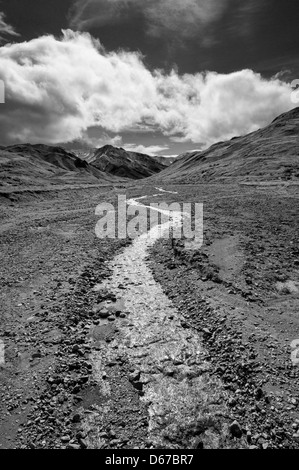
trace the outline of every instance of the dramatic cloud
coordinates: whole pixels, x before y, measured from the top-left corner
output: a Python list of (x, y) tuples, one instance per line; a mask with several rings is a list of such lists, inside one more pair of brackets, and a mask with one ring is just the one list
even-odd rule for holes
[(70, 27), (82, 31), (88, 31), (91, 27), (123, 22), (135, 14), (142, 15), (147, 25), (147, 33), (153, 36), (167, 35), (176, 32), (182, 37), (191, 37), (201, 31), (201, 29), (219, 19), (225, 10), (229, 0), (144, 0), (76, 0), (70, 14)]
[(108, 144), (113, 146), (118, 147), (122, 146), (123, 141), (122, 136), (118, 135), (112, 137), (106, 133), (102, 131), (100, 137), (93, 137), (88, 134), (88, 132), (83, 132), (83, 133), (79, 141), (75, 141), (78, 147), (82, 146), (86, 146), (90, 148), (98, 148)]
[(155, 156), (169, 150), (169, 147), (164, 145), (152, 145), (148, 146), (132, 144), (125, 144), (124, 146), (125, 150), (139, 153), (143, 153), (151, 156)]
[(0, 105), (0, 134), (1, 144), (19, 141), (57, 143), (86, 138), (88, 129), (98, 127), (104, 132), (115, 134), (134, 129), (154, 129), (177, 141), (190, 141), (207, 145), (226, 138), (252, 131), (270, 122), (275, 116), (294, 107), (290, 99), (291, 87), (278, 79), (266, 80), (249, 69), (225, 75), (212, 72), (204, 73), (179, 75), (175, 72), (166, 75), (161, 71), (148, 71), (138, 53), (118, 52), (106, 53), (98, 41), (93, 40), (89, 34), (66, 31), (61, 39), (45, 36), (24, 43), (8, 44), (0, 48), (0, 78), (5, 82), (7, 103)]
[(18, 34), (12, 26), (6, 23), (5, 18), (5, 16), (3, 12), (0, 12), (0, 43), (2, 43), (5, 39), (6, 37), (11, 36), (18, 36)]

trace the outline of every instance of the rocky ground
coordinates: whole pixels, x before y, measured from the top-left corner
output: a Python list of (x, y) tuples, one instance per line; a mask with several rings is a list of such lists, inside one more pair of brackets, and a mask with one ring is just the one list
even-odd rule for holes
[[(281, 187), (271, 188), (264, 187), (245, 188), (221, 187), (205, 187), (195, 188), (186, 186), (177, 188), (184, 200), (204, 201), (204, 245), (200, 250), (190, 251), (185, 249), (185, 243), (180, 240), (158, 242), (152, 250), (150, 261), (154, 276), (177, 308), (182, 312), (190, 326), (198, 330), (202, 342), (210, 355), (212, 373), (221, 380), (229, 394), (228, 402), (231, 418), (238, 421), (247, 437), (250, 448), (299, 448), (299, 420), (298, 367), (291, 362), (291, 354), (294, 359), (297, 353), (292, 344), (299, 334), (298, 299), (299, 295), (298, 244), (298, 193), (292, 188)], [(179, 197), (168, 195), (169, 201)]]
[[(98, 398), (90, 379), (91, 367), (88, 361), (88, 347), (84, 343), (90, 328), (94, 298), (90, 294), (92, 286), (100, 279), (109, 273), (104, 263), (127, 242), (98, 240), (94, 234), (96, 219), (94, 215), (95, 207), (108, 196), (101, 190), (85, 190), (49, 194), (44, 197), (15, 202), (5, 202), (1, 207), (2, 222), (1, 227), (1, 338), (5, 346), (5, 364), (0, 366), (1, 404), (0, 446), (4, 448), (17, 447), (59, 447), (71, 441), (69, 434), (77, 422), (76, 409), (81, 400), (90, 407)], [(84, 397), (79, 397), (82, 386), (85, 390)], [(115, 332), (111, 329), (107, 334), (107, 338)]]
[[(299, 337), (298, 296), (298, 253), (297, 232), (298, 194), (295, 187), (207, 186), (179, 186), (167, 188), (179, 194), (162, 193), (150, 200), (158, 189), (144, 185), (120, 190), (129, 197), (149, 196), (141, 202), (204, 202), (204, 246), (200, 249), (189, 251), (182, 240), (162, 240), (147, 249), (128, 240), (99, 240), (94, 234), (96, 205), (103, 201), (114, 202), (119, 190), (95, 189), (73, 190), (1, 201), (1, 284), (0, 337), (5, 347), (5, 363), (0, 366), (0, 448), (222, 448), (248, 447), (257, 448), (296, 448), (299, 444), (299, 414), (298, 371), (291, 361), (291, 342)], [(193, 354), (189, 346), (198, 343), (199, 351)], [(160, 397), (168, 393), (167, 405)]]

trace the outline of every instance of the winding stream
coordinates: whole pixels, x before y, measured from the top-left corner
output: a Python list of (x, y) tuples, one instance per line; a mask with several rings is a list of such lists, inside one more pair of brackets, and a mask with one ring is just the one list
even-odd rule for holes
[[(155, 447), (178, 448), (178, 435), (188, 436), (188, 445), (193, 446), (195, 438), (191, 431), (216, 411), (218, 398), (217, 384), (210, 379), (208, 373), (209, 367), (204, 358), (205, 354), (197, 332), (184, 323), (180, 313), (164, 293), (161, 287), (154, 279), (147, 262), (148, 250), (169, 226), (169, 222), (151, 229), (150, 233), (141, 235), (109, 264), (113, 272), (112, 278), (103, 282), (100, 286), (113, 292), (124, 303), (127, 319), (122, 321), (118, 337), (106, 346), (105, 361), (114, 359), (116, 353), (127, 356), (136, 371), (136, 376), (142, 387), (142, 396), (139, 398), (147, 404), (150, 417), (148, 431), (148, 436)], [(102, 352), (94, 352), (93, 357), (94, 368), (98, 373), (99, 381), (109, 395), (109, 386), (100, 379), (104, 364)], [(173, 213), (174, 223), (181, 223), (181, 213)], [(130, 205), (143, 205), (135, 200), (127, 201)], [(115, 350), (116, 343), (119, 348)]]

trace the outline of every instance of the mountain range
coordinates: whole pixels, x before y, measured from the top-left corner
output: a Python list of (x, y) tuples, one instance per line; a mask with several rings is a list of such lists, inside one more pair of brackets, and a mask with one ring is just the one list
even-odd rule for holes
[[(161, 181), (167, 183), (193, 183), (237, 181), (270, 181), (277, 180), (290, 181), (299, 179), (299, 107), (277, 117), (270, 125), (244, 136), (236, 137), (224, 142), (218, 142), (205, 150), (190, 152), (164, 162), (164, 157), (153, 157), (143, 154), (129, 151), (109, 145), (97, 149), (70, 151), (60, 146), (52, 146), (40, 144), (22, 144), (5, 147), (0, 146), (0, 191), (5, 191), (26, 188), (81, 184), (111, 185), (120, 182), (125, 183), (129, 181), (147, 178), (156, 182)], [(170, 160), (174, 161), (168, 166), (162, 163), (169, 163)]]
[(104, 185), (127, 181), (131, 179), (138, 179), (147, 177), (166, 168), (151, 157), (141, 154), (129, 153), (111, 146), (106, 146), (93, 152), (87, 152), (80, 156), (59, 146), (52, 146), (40, 144), (21, 144), (5, 147), (0, 145), (0, 190), (5, 191), (26, 188), (55, 186), (60, 185), (97, 184)]

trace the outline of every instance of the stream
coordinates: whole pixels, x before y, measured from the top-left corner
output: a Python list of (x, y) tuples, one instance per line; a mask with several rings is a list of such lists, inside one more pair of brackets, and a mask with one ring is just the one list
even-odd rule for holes
[[(216, 383), (208, 377), (209, 366), (205, 359), (205, 352), (200, 342), (198, 332), (189, 327), (155, 280), (152, 274), (147, 261), (149, 249), (164, 231), (169, 229), (169, 222), (152, 228), (148, 234), (143, 234), (134, 240), (132, 244), (110, 262), (109, 266), (113, 272), (113, 276), (100, 284), (100, 288), (105, 288), (114, 293), (117, 299), (123, 302), (127, 317), (121, 324), (117, 338), (105, 346), (105, 360), (102, 351), (94, 351), (93, 356), (93, 363), (102, 388), (109, 395), (109, 385), (100, 379), (105, 367), (105, 362), (113, 360), (116, 354), (127, 356), (135, 371), (136, 379), (142, 391), (140, 398), (147, 406), (149, 415), (148, 436), (155, 447), (178, 448), (176, 442), (179, 434), (190, 435), (187, 445), (194, 445), (195, 436), (194, 431), (217, 406), (217, 396)], [(181, 213), (173, 213), (174, 223), (181, 223)], [(142, 206), (136, 199), (131, 199), (128, 204)]]

